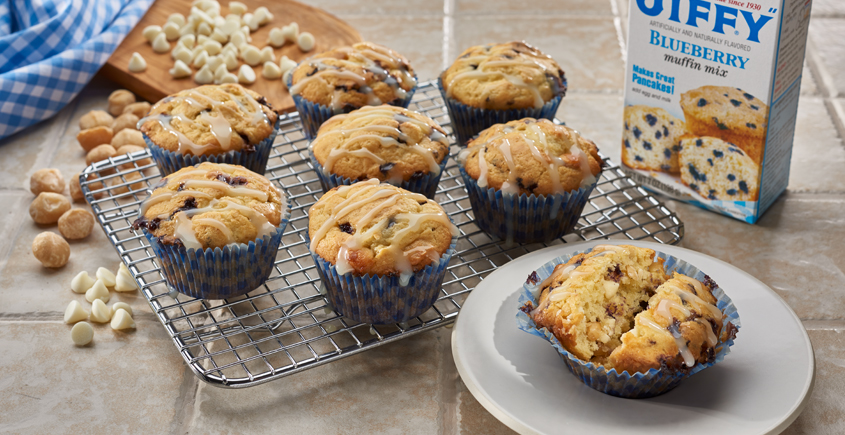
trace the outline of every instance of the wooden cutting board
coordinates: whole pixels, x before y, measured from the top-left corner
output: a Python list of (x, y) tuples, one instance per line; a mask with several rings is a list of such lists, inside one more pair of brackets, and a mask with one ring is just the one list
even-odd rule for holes
[[(170, 76), (169, 69), (173, 67), (174, 61), (169, 53), (156, 54), (141, 33), (149, 25), (163, 26), (170, 14), (178, 12), (187, 17), (190, 12), (192, 0), (157, 0), (117, 49), (99, 73), (123, 86), (140, 97), (154, 103), (166, 96), (183, 90), (199, 86), (192, 78), (175, 79)], [(284, 55), (297, 62), (320, 52), (361, 41), (361, 36), (354, 28), (324, 10), (289, 0), (240, 0), (247, 4), (248, 12), (252, 12), (260, 6), (266, 6), (275, 17), (272, 21), (251, 34), (252, 44), (260, 49), (266, 46), (270, 30), (274, 27), (280, 28), (293, 22), (297, 22), (301, 32), (311, 32), (316, 38), (316, 47), (308, 53), (301, 52), (296, 45), (289, 42), (280, 48), (274, 48), (277, 61)], [(263, 66), (254, 67), (257, 79), (254, 84), (246, 86), (267, 98), (276, 110), (283, 112), (294, 110), (294, 102), (280, 80), (269, 80), (262, 77), (261, 72)], [(128, 63), (134, 51), (143, 56), (147, 63), (146, 71), (134, 74), (128, 70)], [(228, 1), (221, 2), (221, 15), (225, 17), (228, 13)], [(175, 47), (176, 41), (172, 41), (170, 47)]]

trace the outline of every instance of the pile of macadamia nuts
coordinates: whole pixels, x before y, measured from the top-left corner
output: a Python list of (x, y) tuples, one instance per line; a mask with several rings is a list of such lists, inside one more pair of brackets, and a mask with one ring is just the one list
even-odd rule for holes
[[(80, 172), (73, 175), (68, 184), (59, 169), (45, 168), (36, 171), (30, 178), (30, 190), (36, 196), (29, 208), (30, 215), (34, 222), (41, 225), (57, 224), (60, 235), (50, 231), (41, 232), (32, 242), (32, 252), (45, 268), (58, 268), (67, 264), (71, 251), (68, 240), (86, 239), (94, 227), (94, 217), (88, 209), (72, 208), (71, 202), (64, 193), (67, 184), (72, 202), (85, 202), (79, 179)], [(77, 140), (86, 154), (86, 166), (113, 157), (144, 150), (146, 146), (142, 133), (137, 130), (136, 123), (150, 111), (151, 104), (137, 101), (135, 95), (126, 90), (116, 90), (108, 97), (108, 111), (98, 110), (90, 111), (79, 119), (80, 131), (77, 135)], [(114, 177), (109, 185), (121, 185), (113, 188), (115, 193), (126, 193), (129, 187), (134, 189), (143, 187), (141, 181), (124, 187), (120, 177)], [(128, 182), (143, 178), (140, 170), (123, 175)], [(137, 161), (138, 166), (152, 163), (150, 158)], [(95, 190), (104, 187), (100, 182), (90, 186)], [(122, 166), (133, 167), (132, 162)]]

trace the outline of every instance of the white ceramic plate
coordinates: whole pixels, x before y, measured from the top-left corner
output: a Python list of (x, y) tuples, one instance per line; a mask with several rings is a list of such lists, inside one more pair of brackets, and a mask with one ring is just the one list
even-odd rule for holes
[[(517, 258), (484, 279), (467, 299), (457, 319), (452, 338), (453, 355), (458, 371), (470, 391), (485, 408), (509, 427), (523, 434), (582, 433), (711, 434), (715, 433), (748, 434), (780, 433), (800, 414), (812, 389), (815, 377), (814, 356), (809, 338), (799, 318), (775, 292), (750, 275), (724, 262), (691, 250), (653, 243), (614, 240), (589, 242), (549, 248)], [(685, 380), (675, 389), (663, 395), (648, 399), (624, 399), (603, 394), (587, 387), (568, 371), (556, 351), (548, 342), (519, 330), (515, 318), (519, 289), (532, 271), (554, 258), (603, 243), (636, 245), (660, 251), (687, 261), (712, 277), (732, 299), (738, 310), (742, 324), (735, 343), (725, 360)]]

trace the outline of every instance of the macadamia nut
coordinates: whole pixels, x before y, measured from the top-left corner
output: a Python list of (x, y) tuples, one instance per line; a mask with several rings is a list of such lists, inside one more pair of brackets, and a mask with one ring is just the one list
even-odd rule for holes
[[(116, 155), (119, 156), (145, 150), (145, 147), (134, 145), (125, 145), (117, 149)], [(135, 165), (139, 166), (144, 166), (152, 164), (152, 160), (148, 158), (138, 160), (133, 163), (126, 163), (120, 166), (124, 169), (132, 169), (136, 167)]]
[(110, 127), (114, 119), (109, 113), (101, 110), (93, 110), (79, 118), (79, 126), (80, 130), (85, 130), (101, 126)]
[(50, 168), (38, 169), (31, 177), (30, 182), (30, 189), (33, 194), (37, 195), (43, 192), (63, 193), (65, 186), (65, 181), (61, 173), (58, 169)]
[(133, 130), (136, 129), (136, 125), (140, 118), (131, 113), (126, 113), (117, 117), (111, 127), (114, 133), (117, 133), (125, 129), (129, 129)]
[(116, 155), (116, 151), (114, 147), (108, 144), (104, 144), (96, 147), (89, 151), (86, 157), (86, 164), (89, 165), (99, 161), (105, 160)]
[(143, 190), (145, 186), (143, 181), (133, 182), (142, 178), (142, 172), (130, 172), (123, 175), (126, 181), (125, 181), (119, 177), (115, 177), (111, 179), (110, 186), (112, 186), (112, 194), (124, 194), (129, 192), (130, 190), (135, 191)]
[(104, 144), (109, 144), (113, 138), (113, 132), (110, 126), (100, 126), (80, 131), (77, 135), (77, 139), (80, 145), (85, 151), (86, 153), (98, 146)]
[(136, 98), (130, 91), (123, 89), (117, 90), (111, 93), (108, 99), (108, 110), (111, 115), (118, 116), (122, 114), (125, 107), (136, 102)]
[(86, 237), (91, 233), (94, 223), (94, 217), (89, 211), (82, 209), (71, 209), (63, 214), (58, 221), (58, 227), (60, 232), (66, 239), (73, 240), (81, 239)]
[(143, 137), (143, 133), (134, 129), (123, 129), (115, 135), (111, 142), (112, 145), (116, 150), (125, 145), (136, 145), (142, 147), (147, 147)]
[(144, 117), (149, 111), (151, 107), (151, 104), (147, 102), (137, 102), (128, 105), (124, 107), (123, 114), (131, 113), (138, 117), (139, 119)]
[(34, 239), (31, 247), (33, 254), (37, 260), (41, 262), (44, 267), (57, 268), (64, 266), (68, 262), (70, 254), (70, 247), (66, 240), (57, 234), (50, 232), (43, 232), (38, 235)]
[(57, 222), (62, 215), (71, 208), (70, 201), (64, 196), (60, 194), (49, 192), (42, 192), (34, 199), (29, 208), (29, 212), (33, 220), (39, 224), (52, 224)]

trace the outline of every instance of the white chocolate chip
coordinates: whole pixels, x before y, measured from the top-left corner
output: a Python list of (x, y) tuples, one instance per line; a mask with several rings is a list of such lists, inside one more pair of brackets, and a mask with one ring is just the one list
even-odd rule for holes
[(206, 62), (205, 66), (209, 66), (208, 67), (213, 73), (220, 66), (224, 64), (224, 61), (221, 56), (210, 56)]
[(268, 40), (268, 44), (274, 47), (278, 48), (283, 46), (285, 42), (285, 37), (280, 28), (272, 28), (269, 33)]
[(208, 36), (199, 34), (201, 35), (197, 35), (197, 45), (199, 46), (201, 46), (207, 41), (211, 39)]
[(114, 314), (111, 320), (110, 325), (112, 329), (116, 330), (135, 329), (136, 327), (135, 323), (130, 314), (126, 310), (122, 309), (118, 309)]
[(210, 40), (211, 39), (218, 42), (222, 44), (228, 42), (228, 36), (223, 33), (220, 29), (219, 26), (217, 29), (216, 27), (210, 36)]
[(239, 63), (235, 54), (231, 52), (227, 52), (227, 53), (223, 55), (223, 60), (225, 65), (228, 70), (233, 70), (238, 67)]
[(233, 18), (231, 19), (227, 17), (222, 25), (215, 30), (218, 30), (224, 35), (228, 37), (232, 35), (232, 34), (240, 29), (240, 19), (236, 16), (232, 16)]
[(179, 41), (179, 45), (180, 45), (189, 50), (193, 49), (196, 43), (196, 35), (192, 34), (187, 34), (180, 37)]
[(264, 63), (262, 71), (262, 76), (267, 79), (273, 80), (281, 77), (282, 73), (278, 65), (270, 61)]
[(259, 60), (263, 63), (266, 62), (275, 62), (276, 60), (275, 54), (272, 47), (268, 46), (266, 46), (260, 50), (261, 60)]
[(180, 28), (179, 32), (180, 36), (181, 37), (189, 35), (194, 35), (195, 29), (195, 25), (191, 23), (186, 24)]
[(71, 288), (73, 292), (81, 294), (84, 293), (94, 285), (95, 279), (90, 277), (87, 271), (82, 271), (77, 274), (71, 281)]
[(282, 56), (279, 63), (280, 69), (282, 73), (282, 74), (286, 73), (296, 67), (297, 63), (286, 56)]
[(223, 75), (219, 81), (220, 84), (234, 83), (238, 83), (238, 76), (232, 73), (228, 73), (224, 75)]
[(241, 52), (241, 56), (245, 63), (251, 66), (255, 66), (261, 63), (261, 52), (255, 47), (251, 45), (247, 45)]
[(137, 73), (145, 71), (147, 67), (147, 64), (145, 60), (138, 52), (134, 52), (130, 59), (128, 66), (128, 69), (130, 72)]
[(152, 43), (159, 34), (162, 33), (162, 27), (155, 25), (151, 25), (144, 28), (142, 33), (144, 38), (149, 42)]
[(131, 275), (127, 267), (122, 263), (121, 264), (116, 275), (116, 282), (114, 287), (115, 291), (123, 292), (130, 291), (134, 291), (138, 289), (137, 283), (136, 282)]
[(247, 8), (245, 4), (241, 2), (233, 1), (229, 3), (229, 9), (230, 13), (238, 15), (243, 15), (247, 10)]
[(293, 43), (297, 43), (298, 38), (299, 34), (299, 28), (298, 23), (294, 22), (286, 26), (283, 26), (281, 30), (284, 37), (286, 41), (290, 41)]
[(179, 60), (186, 63), (191, 61), (192, 57), (192, 53), (190, 49), (186, 48), (183, 44), (177, 44), (176, 48), (171, 52), (171, 55), (174, 60)]
[(162, 30), (166, 37), (167, 41), (172, 41), (177, 40), (180, 36), (180, 26), (173, 22), (168, 22), (163, 26)]
[(237, 78), (239, 83), (244, 84), (251, 84), (255, 82), (256, 76), (254, 70), (248, 65), (241, 65), (241, 66), (238, 72)]
[(282, 74), (282, 82), (283, 86), (287, 89), (287, 84), (293, 71), (293, 69), (290, 69)]
[(254, 13), (254, 17), (258, 22), (259, 26), (265, 25), (271, 21), (274, 17), (265, 6), (261, 6), (256, 9)]
[(247, 44), (247, 38), (241, 30), (236, 30), (238, 31), (233, 32), (230, 38), (230, 42), (236, 47), (240, 49), (240, 47)]
[(115, 302), (111, 307), (113, 313), (116, 313), (118, 309), (123, 309), (129, 313), (130, 315), (134, 315), (133, 311), (130, 305), (125, 302)]
[(251, 32), (257, 30), (259, 26), (258, 21), (252, 13), (245, 13), (242, 17), (242, 23), (248, 27)]
[(170, 50), (170, 46), (164, 33), (159, 33), (155, 38), (152, 43), (152, 47), (154, 52), (159, 53), (165, 53)]
[(75, 345), (82, 346), (89, 344), (92, 341), (94, 333), (92, 326), (88, 323), (83, 321), (75, 324), (71, 330), (71, 337)]
[(174, 67), (169, 70), (170, 75), (174, 78), (178, 79), (188, 77), (191, 75), (192, 71), (190, 67), (182, 60), (176, 60)]
[(219, 81), (223, 76), (224, 75), (228, 73), (227, 65), (225, 64), (220, 64), (214, 71), (214, 77), (215, 83), (219, 83)]
[(68, 324), (72, 324), (77, 322), (83, 320), (87, 319), (88, 314), (79, 302), (74, 300), (70, 302), (66, 309), (64, 313), (64, 322)]
[(306, 52), (310, 51), (314, 48), (315, 44), (315, 38), (311, 33), (307, 32), (302, 32), (304, 33), (299, 34), (297, 42), (298, 47), (301, 51)]
[(109, 270), (103, 267), (99, 267), (96, 272), (96, 276), (98, 280), (102, 281), (107, 287), (113, 287), (115, 284), (115, 274)]
[(86, 291), (85, 297), (88, 302), (92, 302), (97, 299), (107, 302), (110, 298), (110, 294), (108, 290), (104, 284), (101, 280), (97, 280), (91, 288)]
[(197, 28), (197, 33), (201, 35), (208, 36), (212, 33), (212, 29), (208, 22), (203, 21), (203, 22), (198, 25)]
[(205, 65), (208, 59), (208, 54), (205, 50), (201, 50), (197, 56), (193, 59), (192, 65), (197, 68), (200, 68)]
[(197, 83), (202, 85), (207, 84), (212, 84), (214, 81), (214, 75), (208, 65), (204, 65), (194, 76), (194, 81)]
[(249, 26), (245, 25), (243, 25), (240, 30), (244, 35), (246, 39), (247, 42), (252, 42), (252, 39), (250, 35), (251, 33)]
[(222, 45), (220, 42), (210, 39), (203, 43), (203, 47), (209, 55), (215, 55), (219, 54), (222, 49)]
[(95, 299), (92, 303), (92, 307), (90, 317), (90, 321), (98, 323), (106, 323), (110, 321), (112, 316), (112, 309), (108, 306), (100, 299)]
[(185, 16), (180, 13), (173, 13), (168, 16), (167, 22), (171, 22), (176, 24), (177, 26), (181, 27), (185, 25), (186, 24), (186, 20)]
[(222, 27), (225, 23), (225, 18), (219, 15), (219, 11), (217, 15), (212, 18), (214, 18), (213, 27), (215, 28)]

